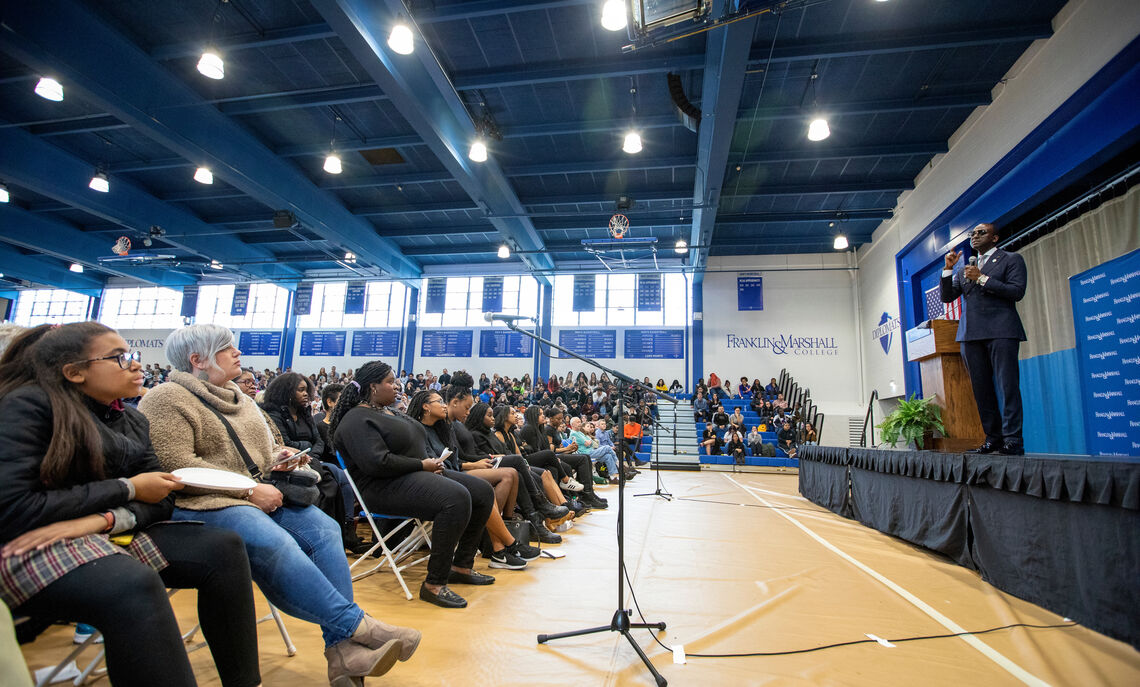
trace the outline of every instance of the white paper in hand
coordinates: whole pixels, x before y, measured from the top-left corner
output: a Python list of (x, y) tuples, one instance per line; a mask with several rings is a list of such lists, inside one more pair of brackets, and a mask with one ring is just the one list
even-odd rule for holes
[(451, 449), (445, 448), (440, 457), (441, 460), (446, 460), (452, 453)]

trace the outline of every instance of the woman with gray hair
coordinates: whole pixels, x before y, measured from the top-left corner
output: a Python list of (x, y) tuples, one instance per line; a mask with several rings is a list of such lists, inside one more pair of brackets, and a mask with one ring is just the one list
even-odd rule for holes
[[(282, 493), (271, 484), (261, 483), (243, 493), (179, 494), (172, 519), (200, 521), (238, 533), (245, 542), (253, 578), (270, 602), (292, 616), (321, 625), (331, 686), (361, 685), (363, 676), (385, 674), (398, 659), (407, 661), (418, 646), (420, 631), (388, 625), (366, 615), (354, 601), (351, 579), (337, 524), (314, 506), (284, 504)], [(241, 375), (240, 354), (228, 329), (205, 323), (176, 330), (166, 341), (165, 354), (175, 369), (169, 380), (145, 396), (139, 409), (150, 421), (151, 436), (158, 459), (165, 470), (193, 467), (212, 468), (249, 476), (241, 446), (262, 473), (295, 469), (309, 457), (276, 464), (294, 453), (294, 449), (275, 445), (261, 410), (231, 381)]]

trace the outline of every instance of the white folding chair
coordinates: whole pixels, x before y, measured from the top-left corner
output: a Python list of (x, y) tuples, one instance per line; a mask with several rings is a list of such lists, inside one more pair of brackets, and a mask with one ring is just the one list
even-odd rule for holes
[[(403, 590), (407, 600), (412, 600), (413, 596), (404, 581), (402, 571), (429, 558), (430, 553), (408, 561), (425, 543), (430, 550), (431, 543), (429, 534), (430, 524), (426, 525), (420, 519), (372, 512), (364, 500), (341, 455), (337, 451), (336, 458), (338, 463), (344, 471), (355, 496), (368, 523), (376, 543), (356, 561), (350, 567), (350, 572), (369, 558), (374, 558), (377, 562), (373, 567), (352, 577), (353, 582), (378, 572), (385, 565), (389, 566)], [(375, 520), (395, 521), (399, 523), (385, 535), (381, 532)], [(395, 537), (407, 525), (410, 529), (405, 538), (393, 548), (389, 548), (388, 540)]]

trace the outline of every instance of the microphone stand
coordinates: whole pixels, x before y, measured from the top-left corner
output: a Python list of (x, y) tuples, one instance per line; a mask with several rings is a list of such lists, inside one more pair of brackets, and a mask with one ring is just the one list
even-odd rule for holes
[[(636, 494), (633, 497), (650, 496), (658, 496), (663, 498), (668, 501), (672, 501), (673, 495), (663, 488), (659, 458), (660, 442), (656, 439), (662, 438), (658, 435), (654, 437), (652, 453), (653, 453), (653, 469), (655, 473), (656, 487), (655, 492)], [(674, 411), (674, 427), (672, 431), (665, 427), (657, 420), (651, 417), (647, 418), (650, 423), (664, 431), (672, 434), (674, 447), (674, 455), (676, 455), (676, 414)]]
[[(625, 467), (624, 456), (628, 450), (623, 433), (620, 442), (614, 442), (618, 449), (619, 477), (617, 538), (618, 546), (617, 589), (617, 607), (608, 625), (554, 634), (538, 634), (537, 641), (541, 644), (557, 639), (606, 632), (618, 632), (627, 639), (653, 677), (658, 687), (665, 687), (668, 681), (660, 674), (631, 634), (631, 629), (643, 628), (663, 631), (667, 628), (665, 622), (651, 623), (631, 623), (631, 610), (625, 607), (624, 564), (624, 507)], [(533, 333), (517, 327), (513, 321), (503, 321), (507, 327), (553, 349), (561, 351), (610, 375), (617, 381), (619, 391), (617, 413), (620, 424), (624, 428), (624, 393), (635, 388), (641, 388), (675, 404), (679, 401), (670, 395), (656, 391), (615, 370), (606, 367), (594, 360), (557, 345)]]

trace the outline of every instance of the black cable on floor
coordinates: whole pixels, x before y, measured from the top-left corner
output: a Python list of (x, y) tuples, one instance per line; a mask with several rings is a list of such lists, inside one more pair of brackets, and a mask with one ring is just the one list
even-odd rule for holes
[[(1064, 623), (1041, 625), (1025, 623), (1016, 623), (980, 630), (934, 635), (925, 635), (900, 638), (886, 638), (882, 640), (892, 643), (899, 643), (924, 640), (950, 638), (971, 635), (985, 634), (1013, 628), (1022, 627), (1030, 629), (1052, 629), (1073, 627), (1079, 625), (1074, 620)], [(801, 654), (860, 644), (878, 644), (879, 640), (869, 638), (807, 648), (770, 652), (756, 652), (721, 654), (709, 654), (685, 653), (686, 657), (701, 658), (765, 657)], [(623, 571), (634, 606), (642, 623), (647, 622), (639, 606), (627, 568), (623, 565)], [(667, 651), (672, 652), (672, 648), (664, 644), (652, 631), (651, 636), (657, 644)]]

